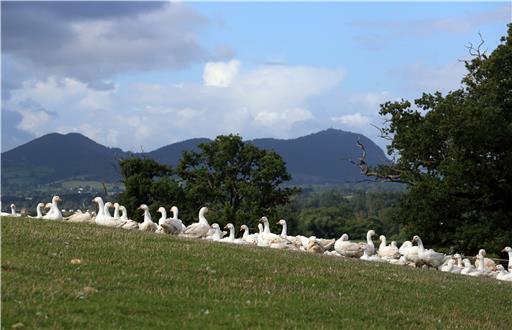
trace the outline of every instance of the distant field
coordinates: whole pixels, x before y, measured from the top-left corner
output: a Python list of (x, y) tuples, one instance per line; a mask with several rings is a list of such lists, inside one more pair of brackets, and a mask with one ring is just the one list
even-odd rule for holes
[[(2, 329), (21, 322), (27, 328), (77, 329), (86, 328), (104, 329), (119, 328), (260, 328), (264, 329), (287, 328), (331, 329), (338, 328), (409, 328), (512, 329), (512, 284), (485, 278), (471, 278), (432, 271), (339, 258), (242, 246), (236, 246), (99, 227), (94, 225), (59, 223), (25, 219), (2, 218)], [(72, 264), (71, 259), (80, 259), (81, 264)]]

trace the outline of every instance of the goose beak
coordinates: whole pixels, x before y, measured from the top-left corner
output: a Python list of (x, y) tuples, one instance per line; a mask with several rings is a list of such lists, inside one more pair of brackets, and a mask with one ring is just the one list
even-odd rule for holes
[(506, 252), (506, 251), (505, 247), (502, 251), (501, 249), (501, 252)]

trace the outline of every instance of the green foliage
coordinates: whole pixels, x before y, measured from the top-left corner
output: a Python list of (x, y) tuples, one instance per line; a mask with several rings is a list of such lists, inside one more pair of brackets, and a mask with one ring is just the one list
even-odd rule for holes
[(406, 235), (419, 234), (427, 244), (449, 245), (455, 248), (473, 252), (480, 248), (497, 250), (510, 243), (512, 211), (512, 149), (512, 25), (509, 25), (508, 36), (502, 39), (502, 44), (488, 56), (476, 49), (472, 50), (474, 58), (466, 62), (467, 74), (462, 80), (463, 88), (450, 92), (444, 96), (440, 93), (424, 94), (412, 103), (408, 101), (388, 102), (381, 106), (380, 114), (388, 119), (388, 125), (382, 129), (383, 134), (391, 140), (388, 150), (389, 155), (398, 155), (397, 159), (391, 166), (381, 166), (377, 170), (381, 176), (397, 175), (411, 186), (402, 200), (395, 220), (405, 225), (404, 231)]
[(219, 136), (212, 142), (199, 144), (199, 152), (185, 151), (176, 171), (179, 176), (183, 181), (186, 199), (189, 203), (189, 209), (198, 209), (204, 205), (209, 206), (214, 216), (212, 220), (222, 225), (231, 222), (236, 226), (243, 224), (254, 225), (261, 215), (274, 216), (277, 206), (286, 204), (291, 196), (299, 190), (295, 188), (285, 188), (281, 185), (292, 178), (287, 171), (285, 163), (279, 155), (272, 151), (260, 149), (251, 144), (243, 142), (240, 136), (236, 135)]
[(120, 161), (120, 168), (126, 190), (119, 195), (119, 202), (126, 207), (131, 218), (135, 220), (142, 220), (142, 212), (136, 210), (142, 204), (147, 204), (150, 208), (151, 214), (156, 214), (156, 211), (161, 205), (168, 210), (174, 205), (178, 205), (184, 202), (184, 193), (178, 182), (172, 178), (173, 171), (169, 166), (160, 164), (151, 159), (129, 158)]

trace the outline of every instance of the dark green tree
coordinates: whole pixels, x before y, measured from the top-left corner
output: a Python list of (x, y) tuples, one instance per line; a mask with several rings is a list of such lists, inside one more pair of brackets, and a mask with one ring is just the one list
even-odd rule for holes
[(120, 165), (121, 173), (126, 190), (119, 195), (119, 202), (126, 207), (131, 218), (135, 220), (142, 220), (142, 212), (136, 210), (142, 204), (147, 204), (150, 208), (151, 213), (156, 216), (156, 210), (161, 206), (165, 207), (167, 211), (174, 205), (181, 205), (184, 201), (184, 193), (177, 180), (172, 177), (174, 171), (169, 166), (160, 164), (153, 160), (134, 157), (120, 161)]
[(299, 189), (295, 188), (283, 187), (283, 183), (291, 179), (282, 158), (274, 152), (260, 149), (249, 143), (244, 143), (239, 135), (229, 135), (225, 136), (219, 136), (212, 142), (199, 145), (199, 152), (185, 151), (177, 168), (177, 173), (183, 181), (186, 197), (189, 202), (189, 208), (197, 210), (204, 205), (210, 206), (209, 219), (222, 225), (230, 222), (237, 226), (245, 223), (253, 227), (261, 216), (265, 215), (272, 219), (276, 214), (276, 207), (287, 203), (289, 199)]
[(424, 94), (412, 103), (408, 101), (388, 102), (382, 105), (379, 113), (387, 119), (387, 124), (382, 129), (382, 136), (390, 140), (388, 154), (397, 156), (392, 165), (369, 169), (362, 158), (359, 164), (364, 173), (389, 181), (405, 182), (410, 187), (402, 199), (395, 219), (403, 224), (406, 235), (419, 234), (428, 244), (448, 246), (473, 253), (482, 247), (495, 252), (511, 244), (512, 230), (512, 32), (512, 25), (508, 25), (508, 36), (501, 38), (502, 43), (489, 55), (481, 51), (481, 46), (468, 48), (473, 58), (464, 62), (468, 71), (462, 82), (462, 87), (444, 96), (440, 93)]

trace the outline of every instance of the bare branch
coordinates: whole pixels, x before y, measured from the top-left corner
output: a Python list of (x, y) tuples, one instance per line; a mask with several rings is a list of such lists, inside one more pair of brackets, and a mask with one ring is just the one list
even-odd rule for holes
[(362, 154), (358, 161), (356, 162), (349, 160), (352, 164), (354, 164), (360, 168), (362, 174), (368, 177), (375, 177), (376, 181), (380, 180), (390, 182), (406, 183), (411, 185), (412, 183), (401, 178), (400, 174), (393, 174), (383, 175), (377, 172), (371, 170), (369, 166), (366, 161), (366, 151), (365, 146), (361, 143), (358, 137), (357, 143), (358, 147), (362, 150)]

